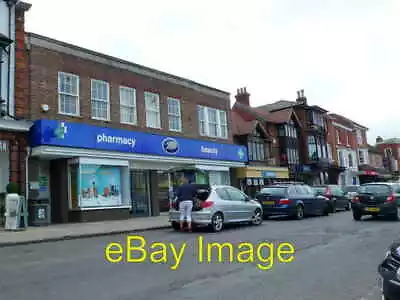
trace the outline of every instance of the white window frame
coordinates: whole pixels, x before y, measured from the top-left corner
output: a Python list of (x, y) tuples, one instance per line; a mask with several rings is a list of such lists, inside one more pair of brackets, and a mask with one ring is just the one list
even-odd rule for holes
[[(161, 129), (161, 122), (160, 103), (160, 95), (157, 93), (152, 92), (148, 91), (145, 91), (144, 94), (145, 107), (146, 119), (146, 127), (149, 128), (157, 129)], [(149, 108), (148, 101), (152, 99), (148, 96), (155, 97), (157, 101), (156, 108), (157, 109)], [(150, 124), (149, 121), (149, 113), (155, 113), (157, 116), (156, 124)]]
[[(103, 80), (93, 79), (91, 79), (91, 118), (95, 120), (111, 121), (110, 120), (110, 86), (108, 82)], [(94, 100), (92, 90), (93, 92), (93, 85), (94, 83), (105, 84), (107, 88), (107, 98), (106, 102), (104, 99), (95, 99)], [(107, 103), (107, 117), (105, 118), (98, 117), (93, 115), (93, 103), (94, 101), (103, 102), (103, 103)]]
[[(228, 139), (229, 135), (229, 131), (228, 120), (227, 112), (225, 110), (221, 110), (211, 107), (209, 107), (201, 105), (197, 105), (198, 118), (199, 134), (202, 136), (212, 137), (213, 138)], [(215, 110), (216, 112), (217, 135), (213, 136), (215, 135), (210, 134), (209, 126), (210, 124), (209, 120), (208, 115), (209, 110)], [(226, 123), (221, 124), (221, 113), (225, 114)], [(224, 137), (222, 127), (226, 127), (226, 134)], [(201, 123), (205, 124), (204, 125), (204, 131), (206, 132), (202, 132), (201, 127)], [(201, 111), (202, 113), (199, 112)]]
[[(168, 119), (168, 125), (169, 131), (180, 132), (182, 132), (182, 118), (181, 107), (181, 103), (180, 99), (175, 98), (171, 97), (168, 97), (167, 99)], [(170, 118), (178, 118), (179, 120), (178, 124), (178, 128), (172, 128), (171, 125)], [(178, 109), (178, 113), (172, 112), (170, 110), (170, 102), (175, 102), (175, 104), (177, 104)]]
[(350, 135), (346, 134), (346, 142), (347, 144), (345, 145), (350, 146), (350, 141), (349, 136)]
[(332, 152), (332, 146), (329, 144), (327, 144), (327, 154), (330, 161), (333, 161)]
[[(63, 115), (76, 116), (80, 116), (80, 96), (79, 98), (80, 92), (79, 86), (80, 84), (80, 78), (78, 75), (70, 73), (60, 71), (59, 73), (58, 71), (58, 113)], [(61, 80), (60, 80), (62, 75), (71, 77), (77, 80), (76, 84), (77, 88), (76, 94), (66, 93), (68, 92), (61, 91)], [(65, 95), (73, 97), (76, 97), (76, 113), (71, 113), (65, 112), (61, 110), (61, 95)]]
[(356, 131), (357, 137), (357, 139), (358, 145), (362, 145), (363, 143), (363, 139), (361, 130), (357, 129)]
[[(119, 88), (120, 106), (120, 120), (121, 124), (136, 125), (138, 124), (137, 115), (137, 106), (136, 93), (136, 89), (131, 87), (124, 86), (120, 86)], [(123, 91), (133, 93), (134, 104), (123, 104), (122, 94), (124, 94), (120, 92)], [(123, 113), (122, 113), (124, 109), (131, 110), (133, 109), (133, 114), (134, 122), (132, 122), (126, 121), (122, 119)]]

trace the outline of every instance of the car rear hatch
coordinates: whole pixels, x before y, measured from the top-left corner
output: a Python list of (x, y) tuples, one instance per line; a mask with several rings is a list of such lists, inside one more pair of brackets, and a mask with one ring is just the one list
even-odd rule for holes
[(391, 194), (391, 189), (388, 185), (382, 184), (370, 184), (372, 185), (367, 185), (361, 186), (358, 192), (358, 196), (357, 196), (360, 202), (361, 203), (367, 206), (375, 207), (385, 202)]
[[(202, 184), (195, 184), (196, 188), (196, 198), (193, 207), (192, 211), (199, 211), (204, 208), (203, 207), (202, 203), (206, 201), (209, 197), (211, 193), (212, 189), (211, 189), (210, 185)], [(171, 204), (171, 209), (174, 210), (179, 210), (179, 209), (176, 203), (176, 199), (174, 199)]]
[(286, 192), (287, 188), (285, 187), (265, 187), (267, 188), (263, 188), (256, 196), (256, 199), (265, 207), (272, 207), (277, 206), (282, 204), (281, 202), (286, 199)]

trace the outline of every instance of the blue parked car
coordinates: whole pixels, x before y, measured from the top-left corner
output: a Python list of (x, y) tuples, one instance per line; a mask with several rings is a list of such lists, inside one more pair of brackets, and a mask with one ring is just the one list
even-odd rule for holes
[(262, 188), (255, 198), (262, 204), (263, 210), (264, 218), (268, 218), (270, 216), (277, 216), (279, 215), (292, 217), (299, 220), (306, 216), (325, 215), (329, 215), (329, 199), (323, 196), (317, 195), (315, 191), (310, 186), (303, 184), (277, 184)]

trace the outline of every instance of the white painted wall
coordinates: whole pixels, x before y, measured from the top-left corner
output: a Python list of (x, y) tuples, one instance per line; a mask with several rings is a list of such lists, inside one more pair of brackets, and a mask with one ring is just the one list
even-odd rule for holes
[[(6, 100), (9, 96), (9, 101), (10, 115), (14, 115), (14, 111), (15, 109), (14, 105), (15, 79), (15, 43), (12, 43), (9, 49), (10, 55), (3, 53), (1, 69), (1, 98)], [(15, 41), (15, 6), (12, 7), (11, 16), (11, 37), (9, 34), (9, 9), (7, 6), (5, 1), (0, 1), (0, 33), (6, 36)], [(8, 86), (8, 74), (11, 75), (10, 79), (10, 83)], [(10, 58), (10, 68), (8, 61)]]

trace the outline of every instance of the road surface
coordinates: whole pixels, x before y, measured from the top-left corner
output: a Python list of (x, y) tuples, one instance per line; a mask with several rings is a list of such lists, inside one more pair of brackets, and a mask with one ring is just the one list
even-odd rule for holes
[[(379, 299), (377, 267), (387, 248), (399, 234), (400, 222), (377, 220), (353, 221), (350, 212), (340, 212), (326, 217), (310, 218), (299, 221), (281, 220), (265, 220), (262, 226), (254, 227), (248, 226), (231, 228), (217, 234), (205, 232), (185, 233), (175, 232), (169, 229), (134, 234), (130, 237), (142, 235), (148, 244), (155, 242), (172, 243), (179, 254), (179, 246), (187, 242), (177, 270), (170, 270), (176, 261), (168, 245), (168, 263), (155, 264), (148, 260), (149, 256), (142, 263), (127, 262), (126, 252), (121, 259), (119, 254), (110, 254), (110, 259), (123, 260), (117, 264), (106, 261), (105, 248), (112, 242), (120, 242), (122, 246), (126, 245), (127, 235), (113, 236), (1, 248), (0, 249), (0, 299), (26, 300), (68, 300), (72, 299), (121, 300), (140, 300), (221, 299), (314, 300)], [(263, 242), (292, 243), (296, 250), (293, 261), (289, 263), (279, 263), (276, 252), (273, 266), (266, 271), (258, 267), (257, 256), (253, 263), (231, 263), (217, 262), (218, 251), (210, 252), (212, 263), (199, 263), (198, 240), (200, 236), (204, 238), (203, 259), (207, 259), (207, 246), (214, 242), (228, 242), (233, 244), (236, 258), (239, 243), (248, 242), (256, 247)], [(140, 258), (138, 252), (129, 252), (132, 258)], [(229, 260), (228, 249), (224, 249), (223, 258)], [(112, 250), (119, 250), (114, 244)], [(262, 254), (267, 257), (265, 250)]]

